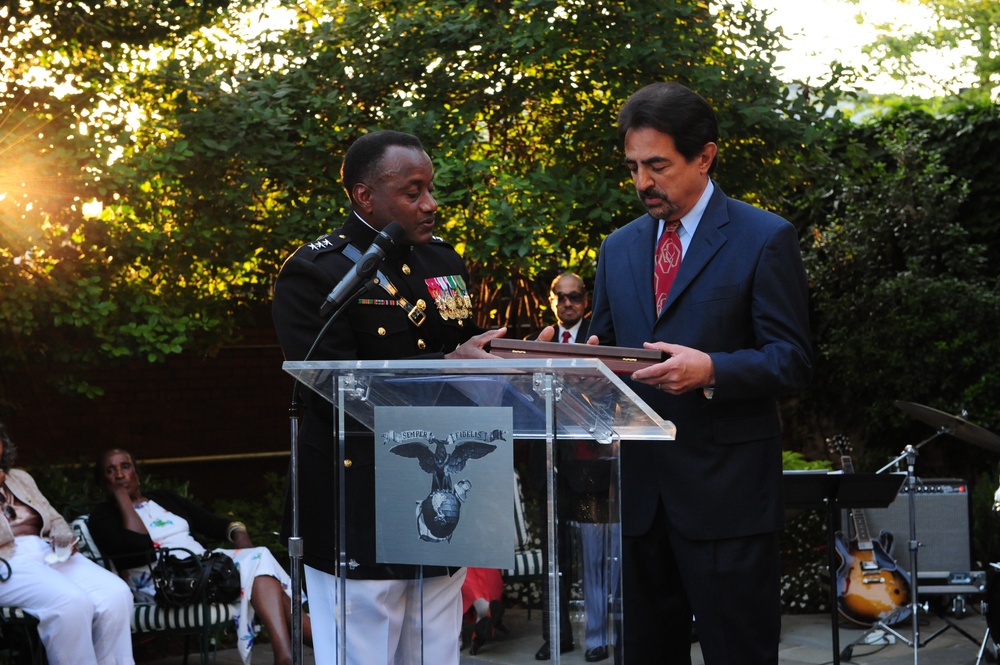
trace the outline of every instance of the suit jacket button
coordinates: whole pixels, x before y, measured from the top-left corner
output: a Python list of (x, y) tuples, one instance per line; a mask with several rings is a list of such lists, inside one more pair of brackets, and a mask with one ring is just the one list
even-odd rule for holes
[(418, 349), (423, 350), (426, 348), (426, 342), (422, 339), (418, 339), (417, 341), (417, 345)]
[(377, 330), (377, 334), (380, 336), (385, 336), (387, 331), (384, 327), (379, 327)]
[(345, 468), (349, 468), (351, 467), (353, 463), (351, 459), (345, 459), (344, 462), (344, 466)]

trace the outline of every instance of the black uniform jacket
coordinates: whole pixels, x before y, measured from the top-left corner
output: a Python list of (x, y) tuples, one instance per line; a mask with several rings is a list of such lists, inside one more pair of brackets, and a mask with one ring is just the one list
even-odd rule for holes
[[(347, 306), (318, 342), (308, 360), (439, 358), (483, 330), (474, 324), (471, 316), (444, 318), (432, 295), (441, 277), (449, 277), (452, 285), (470, 282), (463, 258), (447, 243), (435, 237), (429, 244), (417, 246), (404, 245), (392, 248), (379, 269), (410, 304), (424, 307), (425, 320), (418, 327), (393, 297), (377, 286)], [(327, 319), (318, 313), (327, 296), (355, 264), (343, 251), (351, 243), (362, 253), (373, 243), (377, 233), (353, 213), (341, 227), (299, 248), (282, 266), (275, 284), (272, 313), (279, 340), (286, 360), (305, 360)], [(338, 558), (336, 444), (333, 405), (303, 386), (299, 391), (303, 411), (299, 431), (299, 526), (304, 548), (304, 564), (335, 575)], [(361, 425), (348, 419), (348, 437), (345, 457), (348, 577), (360, 579), (413, 578), (417, 570), (412, 566), (375, 564), (375, 499), (373, 435)], [(287, 496), (283, 536), (290, 533), (291, 499)], [(427, 576), (447, 571), (423, 568)]]

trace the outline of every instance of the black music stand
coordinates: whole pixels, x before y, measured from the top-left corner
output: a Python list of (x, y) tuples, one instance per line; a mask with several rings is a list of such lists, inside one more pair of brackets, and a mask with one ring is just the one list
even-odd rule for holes
[(836, 581), (838, 565), (836, 551), (835, 535), (840, 521), (839, 513), (843, 509), (886, 508), (895, 500), (906, 477), (905, 473), (878, 474), (870, 473), (850, 473), (815, 471), (786, 471), (782, 474), (786, 508), (821, 508), (827, 511), (827, 533), (830, 605), (833, 655), (833, 665), (840, 665), (840, 648)]

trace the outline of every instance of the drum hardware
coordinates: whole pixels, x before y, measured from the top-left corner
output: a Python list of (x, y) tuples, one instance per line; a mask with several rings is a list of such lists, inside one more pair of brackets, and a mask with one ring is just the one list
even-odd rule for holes
[[(991, 639), (991, 634), (1000, 633), (1000, 598), (996, 598), (1000, 592), (1000, 584), (997, 580), (997, 575), (1000, 570), (1000, 563), (990, 563), (991, 567), (994, 571), (994, 575), (987, 588), (986, 598), (982, 602), (982, 614), (986, 617), (987, 629), (980, 646), (975, 665), (980, 665), (987, 654), (987, 646)], [(989, 654), (991, 662), (995, 662), (996, 649), (993, 654)]]
[(922, 405), (896, 400), (895, 405), (906, 414), (939, 430), (935, 435), (949, 434), (963, 441), (977, 445), (993, 452), (1000, 453), (1000, 436), (992, 433), (966, 420), (967, 413), (963, 411), (962, 416), (956, 416)]
[[(907, 460), (905, 487), (908, 495), (909, 523), (909, 548), (911, 556), (911, 595), (912, 641), (897, 635), (907, 644), (913, 646), (914, 664), (918, 663), (918, 649), (949, 628), (954, 628), (978, 645), (978, 640), (944, 617), (946, 625), (923, 642), (920, 641), (918, 610), (927, 611), (928, 607), (919, 605), (919, 582), (918, 551), (920, 544), (916, 538), (916, 521), (914, 499), (916, 488), (916, 478), (914, 473), (915, 459), (919, 448), (940, 436), (949, 435), (1000, 454), (1000, 437), (972, 423), (964, 417), (968, 415), (964, 410), (961, 416), (952, 415), (923, 405), (897, 400), (894, 405), (910, 417), (936, 428), (935, 433), (917, 444), (906, 446), (900, 455), (875, 473), (882, 473), (899, 464), (903, 459)], [(980, 651), (981, 659), (989, 634), (989, 630)]]
[[(822, 471), (805, 472), (785, 471), (782, 476), (786, 508), (818, 508), (825, 512), (827, 544), (827, 562), (825, 567), (828, 579), (835, 579), (838, 571), (836, 533), (840, 529), (837, 515), (840, 509), (847, 508), (887, 507), (898, 495), (903, 479), (903, 474), (845, 474)], [(830, 613), (832, 661), (835, 665), (840, 663), (840, 638), (837, 588), (836, 584), (828, 583), (826, 587)]]
[(950, 613), (959, 617), (964, 617), (968, 610), (968, 606), (967, 601), (964, 595), (960, 594), (952, 597)]

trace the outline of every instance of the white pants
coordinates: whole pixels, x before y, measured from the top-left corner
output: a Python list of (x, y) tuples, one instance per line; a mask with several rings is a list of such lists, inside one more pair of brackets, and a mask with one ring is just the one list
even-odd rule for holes
[[(417, 665), (424, 663), (438, 665), (458, 665), (462, 609), (461, 588), (466, 576), (466, 568), (461, 568), (455, 575), (425, 578), (422, 582), (422, 608), (421, 606), (421, 580), (346, 580), (347, 619), (346, 644), (346, 665)], [(308, 590), (313, 640), (313, 650), (317, 665), (333, 665), (338, 664), (339, 578), (304, 565), (306, 584)]]
[(15, 539), (15, 552), (8, 560), (12, 570), (10, 580), (0, 583), (0, 604), (19, 607), (39, 619), (38, 631), (50, 665), (133, 665), (130, 621), (133, 609), (132, 593), (123, 580), (77, 552), (66, 561), (52, 565), (45, 563), (44, 556), (52, 551), (48, 541), (36, 536), (20, 536)]

